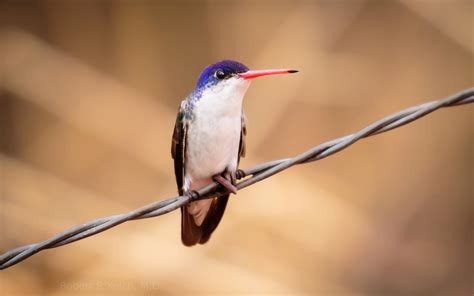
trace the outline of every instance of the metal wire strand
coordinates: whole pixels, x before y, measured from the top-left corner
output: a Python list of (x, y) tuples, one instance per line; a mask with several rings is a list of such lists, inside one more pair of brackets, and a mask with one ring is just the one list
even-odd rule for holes
[[(346, 148), (363, 138), (379, 134), (407, 124), (443, 107), (458, 106), (474, 102), (474, 86), (440, 100), (426, 103), (406, 109), (385, 117), (354, 133), (319, 145), (303, 153), (291, 158), (276, 160), (257, 165), (239, 172), (241, 180), (236, 187), (240, 190), (280, 172), (294, 165), (316, 161), (329, 156)], [(0, 269), (4, 269), (16, 264), (43, 250), (62, 246), (102, 232), (127, 221), (155, 217), (168, 213), (195, 200), (203, 199), (224, 194), (225, 190), (216, 183), (212, 183), (191, 194), (175, 197), (152, 203), (127, 213), (97, 219), (69, 229), (42, 242), (23, 246), (8, 251), (0, 256)]]

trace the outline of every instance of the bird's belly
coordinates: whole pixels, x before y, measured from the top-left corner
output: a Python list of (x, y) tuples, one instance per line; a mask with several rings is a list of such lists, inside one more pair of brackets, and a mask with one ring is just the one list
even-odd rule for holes
[(241, 116), (216, 118), (201, 120), (197, 118), (189, 128), (188, 133), (188, 140), (186, 144), (186, 177), (190, 179), (189, 181), (206, 179), (211, 177), (216, 174), (223, 172), (227, 168), (230, 170), (235, 170), (237, 166), (238, 154), (241, 132)]

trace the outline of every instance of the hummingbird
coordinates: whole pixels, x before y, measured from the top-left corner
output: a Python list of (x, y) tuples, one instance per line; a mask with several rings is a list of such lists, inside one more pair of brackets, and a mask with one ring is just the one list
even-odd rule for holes
[(181, 241), (186, 246), (206, 243), (218, 225), (224, 213), (230, 193), (236, 194), (237, 171), (240, 158), (245, 156), (245, 146), (246, 124), (242, 105), (244, 96), (253, 78), (269, 75), (295, 73), (299, 71), (287, 69), (251, 70), (241, 63), (231, 60), (224, 60), (208, 66), (202, 71), (192, 92), (181, 102), (178, 112), (172, 138), (171, 153), (174, 160), (174, 168), (179, 195), (187, 194), (215, 181), (225, 188), (227, 193), (221, 196), (192, 202), (187, 205), (181, 207)]

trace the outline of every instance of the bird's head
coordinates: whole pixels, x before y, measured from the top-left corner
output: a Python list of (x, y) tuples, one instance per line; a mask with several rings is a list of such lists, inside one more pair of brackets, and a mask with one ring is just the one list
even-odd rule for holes
[(298, 72), (297, 70), (283, 69), (257, 70), (249, 70), (249, 68), (239, 62), (231, 60), (224, 60), (211, 65), (210, 65), (203, 70), (197, 82), (194, 92), (194, 96), (200, 96), (205, 93), (214, 96), (223, 98), (228, 97), (243, 97), (250, 83), (251, 79), (258, 77), (269, 75), (294, 73)]

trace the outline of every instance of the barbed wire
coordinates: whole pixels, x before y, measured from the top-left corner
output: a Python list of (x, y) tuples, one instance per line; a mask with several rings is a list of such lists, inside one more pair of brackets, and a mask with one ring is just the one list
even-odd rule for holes
[[(316, 161), (331, 155), (344, 149), (363, 138), (375, 135), (400, 127), (424, 116), (440, 108), (474, 103), (474, 86), (443, 99), (426, 103), (406, 109), (385, 117), (354, 133), (319, 145), (303, 153), (291, 158), (276, 160), (257, 165), (247, 169), (238, 171), (239, 182), (236, 186), (239, 190), (276, 174), (294, 165)], [(43, 250), (62, 246), (88, 237), (97, 234), (127, 221), (155, 217), (171, 212), (193, 201), (222, 195), (228, 192), (215, 182), (204, 187), (187, 195), (183, 195), (152, 203), (124, 214), (116, 215), (97, 219), (66, 230), (42, 242), (23, 246), (8, 251), (0, 256), (0, 269), (4, 269), (16, 264)]]

